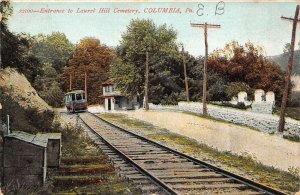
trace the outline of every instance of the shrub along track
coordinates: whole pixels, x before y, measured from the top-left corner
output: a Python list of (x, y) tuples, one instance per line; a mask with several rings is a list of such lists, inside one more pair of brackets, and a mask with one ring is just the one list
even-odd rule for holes
[(82, 122), (93, 132), (94, 138), (93, 138), (102, 149), (104, 153), (107, 153), (115, 164), (120, 170), (121, 174), (142, 187), (143, 192), (163, 194), (212, 194), (216, 193), (235, 194), (285, 194), (283, 193), (226, 171), (208, 164), (166, 147), (135, 134), (110, 123), (99, 117), (90, 113), (81, 113), (79, 116)]

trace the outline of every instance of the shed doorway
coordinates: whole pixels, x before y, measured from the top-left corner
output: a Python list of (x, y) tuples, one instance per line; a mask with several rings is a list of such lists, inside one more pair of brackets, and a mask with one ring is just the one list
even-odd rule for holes
[(111, 100), (113, 99), (108, 99), (108, 109), (110, 112), (111, 108)]

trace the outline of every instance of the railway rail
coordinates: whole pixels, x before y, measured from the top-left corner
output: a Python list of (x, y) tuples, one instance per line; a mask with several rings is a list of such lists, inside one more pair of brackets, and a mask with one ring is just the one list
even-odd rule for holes
[(94, 137), (94, 141), (100, 146), (104, 153), (107, 153), (115, 165), (121, 171), (119, 172), (141, 188), (143, 192), (147, 193), (162, 194), (217, 194), (215, 193), (229, 194), (286, 194), (284, 193), (247, 179), (206, 163), (162, 145), (147, 139), (115, 125), (97, 116), (90, 113), (80, 113), (78, 115), (82, 122), (89, 130)]

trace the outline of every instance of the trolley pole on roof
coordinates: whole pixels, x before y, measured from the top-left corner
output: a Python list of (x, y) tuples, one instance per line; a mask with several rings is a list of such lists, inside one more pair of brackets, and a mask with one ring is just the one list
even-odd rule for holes
[(69, 89), (71, 92), (72, 88), (72, 73), (70, 73), (69, 76)]
[(86, 102), (88, 100), (87, 87), (87, 73), (85, 70), (85, 94)]
[(285, 19), (293, 22), (292, 35), (290, 49), (290, 54), (288, 63), (288, 67), (285, 79), (285, 86), (282, 99), (280, 114), (280, 117), (278, 130), (279, 132), (283, 132), (284, 131), (285, 121), (285, 117), (286, 107), (288, 95), (288, 89), (290, 84), (290, 80), (293, 66), (293, 62), (294, 50), (295, 40), (297, 24), (300, 20), (298, 19), (299, 15), (299, 5), (297, 5), (294, 18), (283, 17), (282, 15), (281, 19)]
[(207, 116), (207, 104), (206, 100), (207, 92), (207, 67), (208, 49), (207, 32), (207, 28), (221, 28), (221, 25), (217, 25), (204, 23), (205, 24), (195, 23), (191, 23), (191, 27), (202, 28), (204, 28), (205, 47), (205, 58), (204, 62), (203, 79), (203, 97), (202, 101), (203, 105), (203, 115), (206, 116)]

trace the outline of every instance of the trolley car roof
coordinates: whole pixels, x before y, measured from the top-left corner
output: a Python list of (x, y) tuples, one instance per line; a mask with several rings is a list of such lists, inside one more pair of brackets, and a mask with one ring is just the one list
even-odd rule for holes
[(75, 93), (76, 94), (85, 93), (85, 91), (83, 90), (74, 90), (72, 91), (71, 91), (65, 94), (66, 95)]

